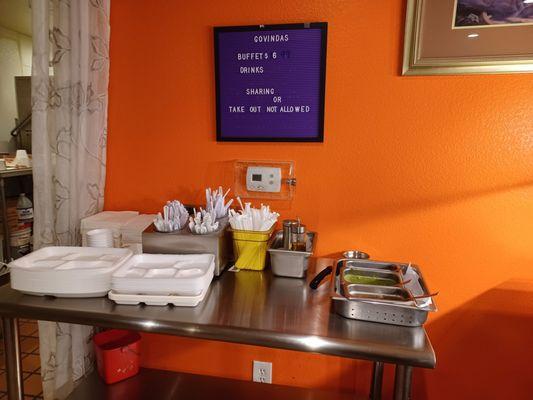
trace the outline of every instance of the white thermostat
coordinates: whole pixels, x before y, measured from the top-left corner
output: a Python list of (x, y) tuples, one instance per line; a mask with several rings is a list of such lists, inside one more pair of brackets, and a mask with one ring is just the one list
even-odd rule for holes
[(256, 166), (248, 166), (246, 173), (246, 187), (247, 191), (260, 192), (277, 193), (281, 191), (281, 168)]

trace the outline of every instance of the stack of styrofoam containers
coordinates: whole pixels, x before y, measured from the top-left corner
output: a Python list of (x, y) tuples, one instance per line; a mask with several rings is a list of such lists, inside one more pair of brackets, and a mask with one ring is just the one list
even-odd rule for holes
[(197, 306), (205, 297), (214, 274), (214, 255), (210, 254), (179, 255), (169, 254), (162, 255), (158, 254), (140, 254), (132, 257), (119, 268), (115, 272), (112, 276), (111, 286), (112, 290), (109, 294), (109, 298), (120, 304), (135, 304), (144, 303), (148, 305), (162, 305), (173, 304), (177, 306)]
[(133, 255), (129, 249), (80, 247), (45, 247), (11, 262), (9, 266), (11, 271), (11, 287), (24, 293), (36, 295), (52, 295), (58, 297), (96, 297), (105, 296), (110, 290), (112, 273)]
[(105, 211), (82, 219), (80, 229), (82, 236), (82, 246), (88, 246), (87, 239), (87, 232), (96, 229), (110, 229), (113, 233), (114, 247), (122, 247), (121, 232), (122, 226), (140, 214), (135, 211)]
[(90, 230), (99, 229), (110, 229), (113, 233), (113, 243), (114, 247), (128, 247), (134, 254), (138, 254), (142, 253), (142, 233), (153, 221), (156, 215), (150, 214), (140, 214), (135, 211), (105, 211), (83, 219), (81, 222), (82, 244), (85, 246), (90, 246), (87, 235)]

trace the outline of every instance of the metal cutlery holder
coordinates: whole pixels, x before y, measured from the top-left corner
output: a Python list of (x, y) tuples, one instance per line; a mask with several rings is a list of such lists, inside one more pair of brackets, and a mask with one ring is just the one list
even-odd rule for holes
[(274, 275), (283, 277), (302, 278), (306, 276), (309, 258), (313, 253), (316, 245), (317, 233), (313, 232), (307, 232), (307, 238), (306, 251), (294, 251), (285, 249), (283, 241), (283, 231), (280, 230), (274, 233), (270, 240), (268, 248), (268, 252), (270, 256), (270, 262), (272, 269)]
[[(405, 326), (422, 326), (428, 318), (428, 312), (436, 311), (436, 307), (432, 298), (426, 305), (420, 305), (406, 286), (408, 281), (403, 278), (409, 266), (406, 264), (366, 260), (349, 260), (345, 259), (337, 261), (332, 272), (332, 298), (334, 310), (339, 314), (347, 318)], [(414, 265), (410, 265), (425, 295), (431, 295), (418, 267)], [(374, 279), (379, 283), (387, 282), (389, 285), (350, 283), (350, 275), (355, 275), (363, 279)]]
[(207, 253), (215, 255), (215, 275), (219, 276), (228, 265), (234, 261), (233, 253), (231, 232), (228, 229), (229, 224), (227, 218), (219, 220), (220, 224), (219, 229), (215, 232), (203, 235), (194, 234), (186, 227), (177, 232), (169, 233), (158, 232), (152, 223), (142, 234), (142, 244), (144, 253), (160, 254), (198, 254)]

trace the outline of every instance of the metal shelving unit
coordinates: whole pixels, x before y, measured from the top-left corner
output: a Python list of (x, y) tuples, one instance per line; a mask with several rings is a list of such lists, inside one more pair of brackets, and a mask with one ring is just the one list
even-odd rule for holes
[(4, 256), (3, 262), (10, 262), (11, 260), (10, 234), (7, 220), (7, 212), (6, 185), (6, 180), (11, 178), (25, 176), (31, 176), (33, 172), (32, 167), (27, 167), (23, 168), (12, 168), (5, 170), (0, 171), (0, 199), (2, 210), (3, 236), (4, 234)]
[(93, 372), (79, 384), (67, 400), (83, 400), (106, 399), (120, 400), (143, 399), (176, 399), (199, 400), (209, 399), (230, 400), (245, 399), (266, 400), (361, 400), (365, 397), (354, 397), (353, 393), (340, 393), (322, 390), (315, 390), (270, 384), (264, 384), (240, 380), (151, 369), (141, 369), (140, 373), (133, 377), (111, 385), (107, 385), (99, 378), (97, 373)]

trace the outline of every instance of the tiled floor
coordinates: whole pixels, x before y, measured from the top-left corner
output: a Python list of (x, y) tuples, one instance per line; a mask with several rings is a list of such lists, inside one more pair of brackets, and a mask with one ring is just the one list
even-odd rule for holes
[[(22, 355), (22, 366), (24, 381), (24, 400), (42, 400), (42, 387), (40, 371), (40, 367), (39, 344), (37, 322), (32, 320), (27, 320), (21, 319), (19, 322), (20, 343)], [(5, 365), (3, 339), (0, 342), (0, 400), (7, 400)]]

